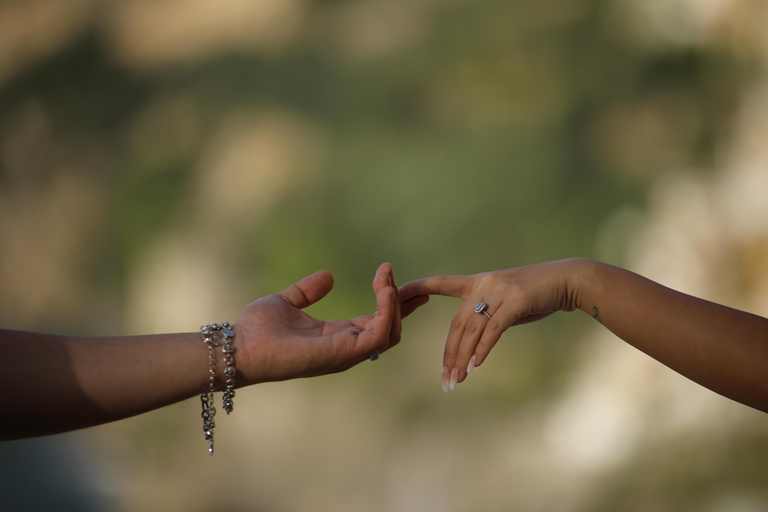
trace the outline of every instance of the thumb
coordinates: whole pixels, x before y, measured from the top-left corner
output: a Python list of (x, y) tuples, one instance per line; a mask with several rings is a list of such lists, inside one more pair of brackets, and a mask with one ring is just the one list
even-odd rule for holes
[(327, 270), (322, 270), (306, 277), (276, 295), (287, 302), (292, 306), (299, 309), (303, 309), (325, 297), (332, 290), (334, 283), (333, 275)]

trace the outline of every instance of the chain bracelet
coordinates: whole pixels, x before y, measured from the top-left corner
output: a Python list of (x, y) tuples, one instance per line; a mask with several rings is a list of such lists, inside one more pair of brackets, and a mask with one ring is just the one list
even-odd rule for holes
[(229, 324), (225, 323), (222, 328), (223, 342), (222, 350), (224, 359), (225, 367), (224, 374), (226, 378), (226, 386), (223, 397), (223, 408), (229, 415), (233, 410), (233, 401), (235, 394), (234, 388), (235, 384), (234, 380), (236, 373), (234, 365), (234, 345), (233, 347), (234, 334)]
[(209, 383), (208, 390), (201, 394), (202, 413), (204, 438), (209, 444), (209, 452), (212, 456), (214, 449), (214, 435), (215, 423), (214, 418), (216, 411), (214, 404), (214, 398), (216, 375), (216, 360), (215, 347), (221, 344), (215, 340), (215, 331), (221, 331), (223, 338), (222, 350), (224, 355), (226, 384), (223, 401), (223, 406), (228, 415), (233, 410), (234, 386), (234, 378), (236, 374), (233, 355), (235, 350), (233, 344), (235, 334), (231, 329), (231, 324), (225, 322), (221, 324), (212, 324), (201, 326), (200, 330), (203, 338), (203, 342), (207, 345), (208, 353), (208, 369)]
[(209, 384), (208, 391), (201, 394), (202, 413), (204, 438), (209, 444), (209, 453), (212, 455), (214, 451), (214, 435), (215, 423), (214, 418), (216, 411), (214, 404), (215, 378), (216, 360), (214, 347), (219, 344), (214, 340), (214, 329), (219, 326), (216, 324), (213, 324), (200, 327), (204, 343), (206, 343), (208, 352), (208, 368)]

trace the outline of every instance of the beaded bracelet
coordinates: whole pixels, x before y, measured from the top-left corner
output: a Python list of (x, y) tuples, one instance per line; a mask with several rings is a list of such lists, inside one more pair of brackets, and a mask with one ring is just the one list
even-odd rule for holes
[[(219, 324), (212, 324), (201, 326), (200, 330), (202, 335), (203, 341), (208, 347), (208, 364), (209, 386), (207, 391), (201, 394), (202, 412), (204, 439), (209, 442), (209, 452), (212, 456), (214, 449), (213, 445), (215, 424), (214, 418), (216, 411), (214, 404), (214, 398), (216, 374), (216, 365), (215, 346), (221, 345), (225, 364), (224, 374), (226, 378), (223, 402), (223, 407), (228, 414), (232, 413), (236, 370), (234, 366), (234, 347), (233, 343), (235, 334), (229, 321)], [(216, 331), (221, 331), (223, 343), (217, 342), (215, 336)]]

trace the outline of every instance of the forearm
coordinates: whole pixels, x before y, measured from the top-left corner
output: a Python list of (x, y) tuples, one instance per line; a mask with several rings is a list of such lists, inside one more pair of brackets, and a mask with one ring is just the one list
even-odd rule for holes
[(57, 433), (108, 422), (149, 411), (190, 397), (205, 390), (207, 385), (207, 350), (198, 333), (106, 338), (71, 338), (13, 331), (0, 331), (0, 380), (5, 391), (1, 400), (5, 420), (0, 427), (0, 438), (7, 439)]
[(768, 413), (768, 319), (693, 297), (670, 289), (626, 270), (589, 260), (581, 260), (577, 274), (578, 308), (589, 314), (622, 339), (685, 376), (712, 390), (730, 398)]

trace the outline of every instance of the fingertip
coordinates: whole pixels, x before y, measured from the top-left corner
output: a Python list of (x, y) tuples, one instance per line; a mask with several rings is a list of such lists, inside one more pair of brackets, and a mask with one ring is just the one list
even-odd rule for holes
[(403, 318), (407, 317), (420, 307), (429, 302), (429, 296), (417, 296), (403, 302), (400, 298), (401, 304), (401, 312)]
[(335, 280), (333, 274), (328, 270), (323, 269), (316, 272), (303, 279), (310, 279), (314, 281), (322, 283), (325, 286), (332, 288), (335, 284)]
[(284, 290), (276, 294), (293, 306), (302, 309), (316, 302), (326, 296), (332, 289), (334, 285), (334, 279), (332, 273), (326, 270), (322, 270), (309, 275), (298, 281)]
[(459, 372), (458, 368), (454, 368), (451, 373), (450, 377), (449, 388), (450, 392), (455, 390), (458, 383), (459, 376)]
[(311, 276), (320, 275), (325, 276), (329, 276), (327, 277), (333, 278), (333, 276), (331, 272), (329, 270), (325, 269), (322, 269), (317, 271), (312, 274), (309, 275)]
[(374, 292), (378, 294), (383, 288), (390, 286), (389, 281), (388, 273), (380, 267), (377, 270), (372, 283), (373, 288)]
[(379, 269), (387, 273), (387, 278), (389, 286), (395, 287), (394, 268), (392, 264), (388, 262), (385, 262), (380, 265)]
[(469, 361), (466, 371), (467, 375), (469, 375), (478, 364), (478, 356), (477, 354), (473, 354)]
[(392, 264), (388, 262), (383, 262), (385, 263), (380, 264), (377, 270), (377, 273), (382, 271), (387, 273), (393, 275), (394, 271), (393, 266)]

